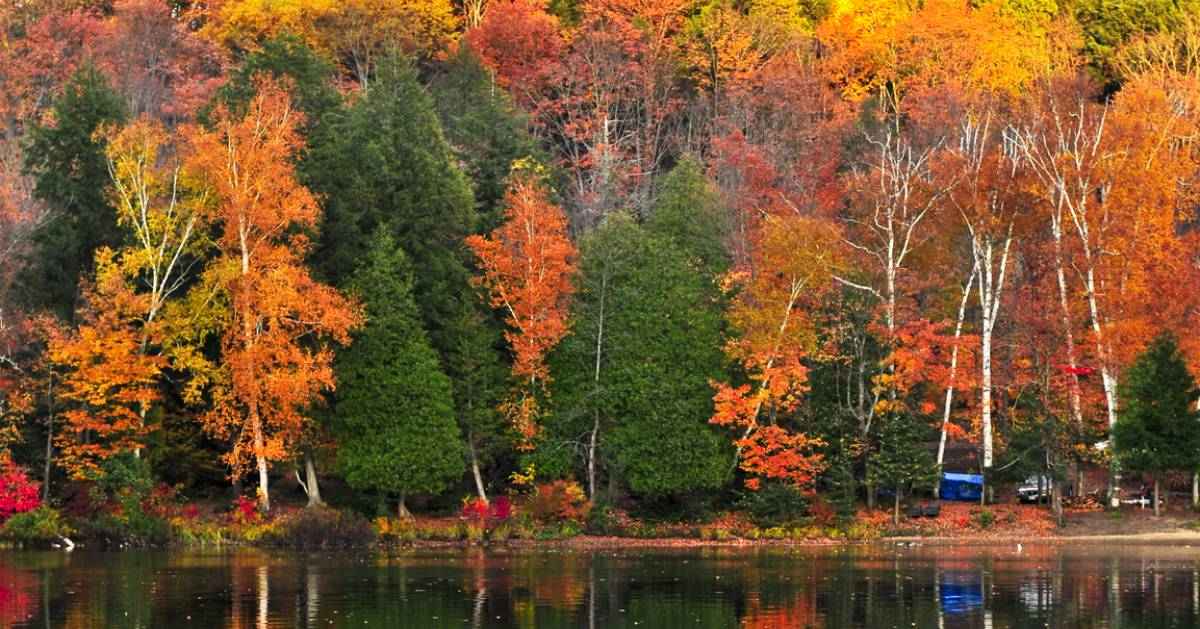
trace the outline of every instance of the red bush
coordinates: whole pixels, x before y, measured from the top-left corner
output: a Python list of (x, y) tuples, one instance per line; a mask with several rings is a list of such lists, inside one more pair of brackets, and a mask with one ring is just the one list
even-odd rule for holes
[(234, 505), (234, 517), (243, 522), (252, 522), (258, 519), (259, 514), (257, 501), (244, 496), (238, 496)]
[(5, 464), (0, 469), (0, 522), (5, 521), (14, 514), (27, 512), (37, 508), (40, 504), (40, 483), (29, 479), (25, 470), (10, 462)]
[(566, 479), (538, 485), (534, 494), (529, 497), (525, 505), (534, 519), (540, 522), (573, 522), (581, 520), (589, 509), (590, 505), (579, 483), (571, 479)]
[(513, 512), (511, 504), (506, 497), (500, 496), (490, 503), (478, 498), (467, 498), (459, 515), (461, 519), (478, 526), (489, 528), (511, 517)]

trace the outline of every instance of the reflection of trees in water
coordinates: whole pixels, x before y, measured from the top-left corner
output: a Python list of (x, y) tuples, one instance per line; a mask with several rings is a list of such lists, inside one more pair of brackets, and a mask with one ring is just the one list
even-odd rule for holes
[(704, 550), (645, 549), (593, 551), (475, 549), (394, 553), (264, 553), (240, 550), (222, 554), (168, 552), (0, 554), (0, 626), (115, 627), (170, 626), (185, 616), (200, 627), (312, 627), (349, 622), (371, 626), (540, 628), (617, 627), (741, 627), (745, 628), (918, 626), (945, 629), (988, 626), (1170, 627), (1200, 626), (1200, 554), (1163, 548), (1119, 551), (1099, 546), (1083, 550), (980, 548), (883, 548)]

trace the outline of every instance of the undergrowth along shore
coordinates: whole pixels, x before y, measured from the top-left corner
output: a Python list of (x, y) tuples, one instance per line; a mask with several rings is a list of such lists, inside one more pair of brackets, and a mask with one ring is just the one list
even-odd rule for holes
[(604, 539), (657, 540), (666, 545), (785, 543), (833, 543), (866, 542), (896, 537), (948, 540), (990, 540), (1051, 538), (1057, 531), (1051, 515), (1043, 508), (1027, 505), (988, 505), (944, 503), (938, 517), (904, 519), (894, 525), (889, 510), (859, 511), (850, 516), (819, 517), (811, 515), (780, 522), (757, 521), (745, 511), (728, 512), (705, 522), (665, 522), (634, 519), (621, 510), (595, 509), (572, 518), (538, 516), (530, 509), (516, 509), (503, 496), (486, 505), (470, 500), (458, 516), (402, 518), (387, 516), (369, 519), (350, 511), (328, 508), (276, 508), (269, 516), (258, 512), (251, 501), (240, 500), (229, 509), (204, 513), (195, 505), (177, 504), (171, 509), (109, 514), (87, 519), (65, 517), (47, 506), (11, 517), (0, 530), (3, 539), (10, 545), (28, 547), (58, 546), (65, 537), (83, 547), (228, 547), (249, 546), (314, 549), (346, 547), (384, 547), (432, 545), (537, 545), (540, 541), (588, 544), (589, 537), (602, 546)]

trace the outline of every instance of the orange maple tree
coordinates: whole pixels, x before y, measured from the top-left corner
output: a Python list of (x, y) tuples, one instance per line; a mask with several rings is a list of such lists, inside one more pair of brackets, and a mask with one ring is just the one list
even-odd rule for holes
[(832, 273), (837, 251), (838, 236), (827, 221), (794, 216), (767, 216), (752, 250), (753, 270), (743, 267), (732, 272), (727, 281), (740, 286), (739, 298), (730, 309), (729, 317), (739, 336), (727, 343), (726, 352), (743, 366), (751, 382), (737, 386), (715, 382), (715, 413), (709, 422), (736, 430), (735, 442), (740, 468), (754, 476), (747, 480), (747, 486), (755, 490), (763, 477), (783, 480), (809, 492), (823, 464), (820, 455), (811, 451), (822, 442), (779, 425), (772, 420), (795, 409), (807, 386), (808, 370), (803, 361), (816, 348), (817, 340), (812, 320), (806, 313), (832, 283)]
[(54, 440), (60, 451), (58, 462), (73, 478), (86, 479), (101, 475), (104, 461), (121, 454), (139, 451), (146, 431), (142, 415), (143, 409), (159, 397), (156, 379), (165, 365), (165, 359), (144, 353), (144, 337), (140, 322), (147, 297), (132, 290), (111, 251), (103, 249), (97, 253), (96, 280), (85, 292), (86, 305), (80, 310), (81, 322), (75, 331), (69, 333), (57, 325), (48, 325), (48, 357), (59, 373), (63, 398), (72, 405), (62, 413), (63, 424)]
[(217, 109), (212, 130), (196, 127), (190, 131), (193, 150), (187, 169), (209, 186), (216, 201), (215, 215), (222, 228), (216, 245), (220, 252), (206, 276), (228, 300), (229, 310), (221, 344), (223, 366), (213, 393), (213, 407), (200, 418), (206, 429), (218, 438), (231, 440), (233, 450), (225, 457), (235, 477), (245, 472), (252, 461), (258, 473), (261, 505), (269, 510), (268, 461), (286, 458), (308, 422), (303, 410), (319, 391), (333, 388), (332, 350), (320, 340), (348, 343), (348, 332), (362, 320), (356, 303), (311, 277), (303, 261), (310, 244), (302, 232), (317, 225), (321, 211), (313, 195), (298, 182), (292, 161), (302, 144), (297, 131), (303, 117), (293, 108), (286, 91), (271, 81), (257, 80), (257, 93), (241, 116), (223, 107)]
[(505, 312), (508, 326), (505, 336), (513, 350), (514, 358), (511, 374), (517, 389), (503, 408), (527, 446), (539, 432), (537, 394), (543, 392), (549, 377), (544, 355), (568, 333), (568, 303), (572, 290), (571, 278), (575, 271), (576, 248), (567, 236), (567, 220), (564, 212), (550, 201), (544, 188), (530, 172), (513, 174), (506, 198), (505, 222), (487, 238), (477, 235), (466, 238), (466, 244), (478, 255), (480, 274), (472, 281), (487, 290), (489, 303)]

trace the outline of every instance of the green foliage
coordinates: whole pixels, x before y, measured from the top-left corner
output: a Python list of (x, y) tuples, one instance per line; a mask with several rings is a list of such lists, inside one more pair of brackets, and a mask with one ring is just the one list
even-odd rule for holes
[(500, 428), (494, 411), (507, 370), (497, 349), (501, 344), (499, 326), (470, 286), (463, 238), (476, 231), (476, 217), (469, 182), (456, 165), (456, 157), (444, 138), (431, 98), (408, 65), (394, 58), (380, 65), (366, 93), (328, 128), (327, 141), (311, 149), (304, 168), (311, 188), (324, 197), (325, 218), (311, 260), (318, 275), (337, 286), (345, 286), (367, 248), (371, 236), (380, 230), (388, 232), (418, 272), (413, 275), (412, 292), (431, 346), (437, 353), (442, 370), (452, 379), (457, 417), (477, 445), (489, 444)]
[(67, 318), (72, 316), (79, 294), (79, 282), (91, 269), (94, 251), (99, 247), (116, 245), (120, 236), (115, 213), (106, 196), (110, 178), (104, 153), (106, 141), (96, 133), (103, 125), (114, 125), (123, 122), (126, 114), (123, 99), (110, 88), (106, 76), (90, 64), (86, 64), (73, 74), (52, 106), (51, 124), (32, 126), (25, 148), (25, 169), (35, 182), (34, 195), (46, 204), (51, 213), (49, 221), (34, 234), (33, 247), (18, 278), (20, 294), (25, 303), (35, 309), (47, 308)]
[(794, 523), (807, 514), (808, 502), (801, 491), (792, 485), (784, 483), (767, 482), (758, 491), (748, 491), (740, 501), (739, 506), (747, 511), (755, 525), (761, 527), (776, 527)]
[(971, 522), (981, 530), (988, 530), (996, 522), (996, 515), (992, 510), (984, 509), (971, 516)]
[(526, 130), (528, 124), (525, 113), (513, 105), (508, 95), (496, 83), (490, 70), (484, 66), (468, 45), (463, 45), (456, 54), (446, 61), (439, 76), (429, 85), (445, 136), (456, 157), (473, 183), (474, 196), (479, 219), (476, 229), (478, 233), (488, 233), (500, 225), (502, 217), (502, 200), (507, 188), (506, 182), (514, 161), (537, 154), (536, 144)]
[(869, 478), (876, 487), (904, 488), (910, 485), (923, 485), (932, 487), (937, 477), (936, 461), (924, 446), (930, 440), (932, 428), (919, 417), (912, 417), (906, 414), (889, 414), (879, 419), (878, 445), (869, 457)]
[(724, 325), (722, 305), (713, 279), (680, 243), (696, 244), (699, 250), (712, 251), (700, 236), (674, 227), (683, 225), (684, 202), (661, 211), (662, 221), (644, 229), (626, 215), (614, 215), (581, 245), (581, 276), (575, 301), (573, 333), (561, 343), (552, 360), (556, 381), (554, 396), (556, 406), (547, 447), (553, 451), (560, 443), (587, 435), (599, 421), (604, 452), (633, 493), (646, 499), (724, 485), (730, 474), (728, 444), (706, 421), (713, 414), (710, 380), (721, 377), (725, 359), (718, 345)]
[(1169, 470), (1194, 471), (1200, 469), (1200, 412), (1195, 407), (1195, 401), (1200, 394), (1174, 336), (1168, 333), (1156, 339), (1134, 362), (1122, 377), (1120, 394), (1122, 402), (1119, 418), (1113, 430), (1114, 453), (1122, 467), (1158, 476)]
[(368, 321), (339, 359), (338, 371), (340, 378), (334, 401), (335, 430), (342, 443), (337, 465), (348, 483), (357, 488), (408, 494), (421, 492), (436, 493), (445, 490), (465, 472), (459, 431), (455, 423), (451, 384), (438, 365), (437, 358), (426, 339), (411, 292), (411, 271), (405, 256), (386, 233), (373, 239), (366, 264), (352, 279), (351, 285), (364, 301)]
[(53, 541), (71, 534), (70, 528), (60, 513), (48, 505), (43, 504), (37, 508), (27, 512), (15, 514), (6, 521), (0, 531), (0, 535), (7, 539), (25, 543)]
[(705, 276), (712, 278), (726, 271), (729, 265), (729, 256), (724, 237), (727, 229), (726, 216), (720, 203), (717, 191), (704, 173), (703, 164), (689, 155), (682, 159), (665, 177), (647, 224), (649, 232), (669, 240), (689, 258), (697, 263), (698, 267)]
[[(718, 346), (724, 330), (723, 303), (715, 278), (728, 267), (728, 256), (723, 243), (724, 228), (715, 191), (704, 176), (698, 161), (685, 159), (668, 175), (645, 228), (624, 214), (610, 215), (600, 229), (581, 242), (580, 276), (573, 311), (573, 333), (562, 342), (551, 359), (556, 381), (548, 447), (562, 453), (559, 443), (582, 440), (596, 426), (601, 430), (601, 453), (636, 496), (652, 499), (723, 485), (731, 475), (727, 441), (706, 422), (713, 412), (710, 381), (722, 377), (726, 359)], [(552, 463), (543, 463), (538, 469), (553, 470)], [(659, 456), (665, 450), (674, 453), (669, 457)]]
[(202, 110), (199, 118), (208, 119), (217, 101), (238, 109), (254, 97), (254, 78), (265, 76), (284, 83), (298, 108), (306, 117), (305, 129), (311, 145), (313, 132), (330, 116), (341, 108), (343, 99), (333, 84), (337, 77), (337, 69), (333, 62), (306, 45), (297, 37), (285, 33), (263, 43), (262, 48), (246, 56), (217, 93), (215, 100)]
[(1200, 6), (1192, 0), (1080, 0), (1076, 9), (1076, 17), (1084, 34), (1084, 51), (1102, 80), (1109, 81), (1120, 79), (1115, 74), (1113, 63), (1119, 47), (1138, 34), (1150, 34), (1173, 29), (1185, 11), (1199, 10)]
[(145, 459), (128, 453), (106, 460), (102, 466), (103, 472), (92, 486), (89, 492), (93, 503), (105, 505), (106, 513), (87, 523), (87, 527), (82, 531), (86, 537), (102, 540), (112, 544), (157, 544), (169, 540), (174, 534), (172, 527), (154, 511), (165, 495), (156, 492), (155, 480)]

